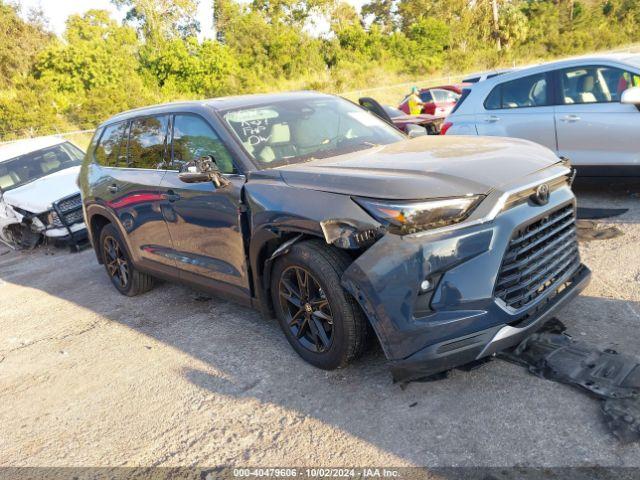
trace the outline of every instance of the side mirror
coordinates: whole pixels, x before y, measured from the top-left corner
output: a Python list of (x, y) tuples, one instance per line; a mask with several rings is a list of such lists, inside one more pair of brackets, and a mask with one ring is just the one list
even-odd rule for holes
[(622, 93), (621, 99), (621, 103), (626, 104), (631, 104), (640, 107), (640, 87), (633, 87), (626, 90)]
[(409, 124), (406, 128), (406, 134), (407, 134), (409, 138), (414, 138), (427, 135), (428, 133), (426, 128), (418, 125), (413, 124)]
[(179, 175), (179, 179), (186, 183), (194, 183), (213, 182), (216, 187), (219, 188), (224, 187), (230, 184), (229, 180), (226, 179), (217, 166), (213, 157), (208, 155), (191, 162), (185, 163), (181, 168)]

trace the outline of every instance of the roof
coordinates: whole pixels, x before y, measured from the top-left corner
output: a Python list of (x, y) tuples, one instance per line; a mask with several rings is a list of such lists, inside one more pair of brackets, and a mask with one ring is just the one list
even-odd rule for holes
[(46, 137), (42, 137), (20, 140), (3, 144), (0, 144), (0, 162), (3, 162), (19, 156), (66, 142), (64, 138), (56, 136), (48, 136)]
[(237, 108), (248, 107), (271, 102), (278, 102), (298, 99), (328, 97), (332, 95), (311, 91), (296, 91), (292, 92), (288, 92), (232, 96), (192, 101), (174, 102), (144, 107), (131, 110), (120, 113), (112, 117), (102, 124), (120, 121), (127, 120), (140, 115), (147, 115), (167, 113), (178, 110), (182, 108), (189, 110), (203, 108), (211, 108), (215, 110), (223, 110)]

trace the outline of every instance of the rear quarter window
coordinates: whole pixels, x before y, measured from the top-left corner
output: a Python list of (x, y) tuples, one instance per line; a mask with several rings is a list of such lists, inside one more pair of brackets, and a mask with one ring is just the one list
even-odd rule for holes
[(119, 160), (122, 156), (123, 159), (126, 148), (126, 138), (127, 122), (121, 122), (106, 126), (101, 135), (94, 152), (94, 159), (100, 166), (111, 167), (123, 166)]
[(496, 85), (489, 95), (485, 98), (484, 107), (488, 110), (526, 108), (547, 106), (551, 104), (549, 97), (549, 85), (547, 73), (541, 73), (509, 81)]

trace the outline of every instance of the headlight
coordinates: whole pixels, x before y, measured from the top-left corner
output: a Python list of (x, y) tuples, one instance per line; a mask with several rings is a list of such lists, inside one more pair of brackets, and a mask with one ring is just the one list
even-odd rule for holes
[(47, 215), (47, 225), (50, 226), (58, 228), (63, 226), (63, 225), (59, 217), (55, 211), (51, 210)]
[(353, 199), (379, 222), (387, 226), (392, 233), (404, 235), (420, 231), (442, 227), (458, 223), (466, 219), (482, 200), (483, 196), (478, 195), (464, 197), (405, 202), (401, 201), (385, 201), (357, 198)]

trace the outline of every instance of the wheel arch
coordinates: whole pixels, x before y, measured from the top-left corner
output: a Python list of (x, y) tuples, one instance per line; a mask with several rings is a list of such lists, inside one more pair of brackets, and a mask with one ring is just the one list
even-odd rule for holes
[(271, 270), (275, 259), (287, 253), (292, 245), (307, 239), (323, 239), (322, 234), (318, 233), (291, 229), (277, 229), (265, 228), (253, 235), (249, 253), (254, 288), (256, 297), (263, 315), (272, 319), (275, 315), (270, 293)]
[(87, 208), (87, 227), (92, 245), (98, 261), (101, 265), (103, 263), (101, 258), (99, 242), (102, 229), (108, 224), (112, 224), (116, 229), (119, 232), (128, 255), (133, 263), (134, 259), (125, 235), (120, 224), (114, 215), (109, 211), (96, 205), (93, 205)]

